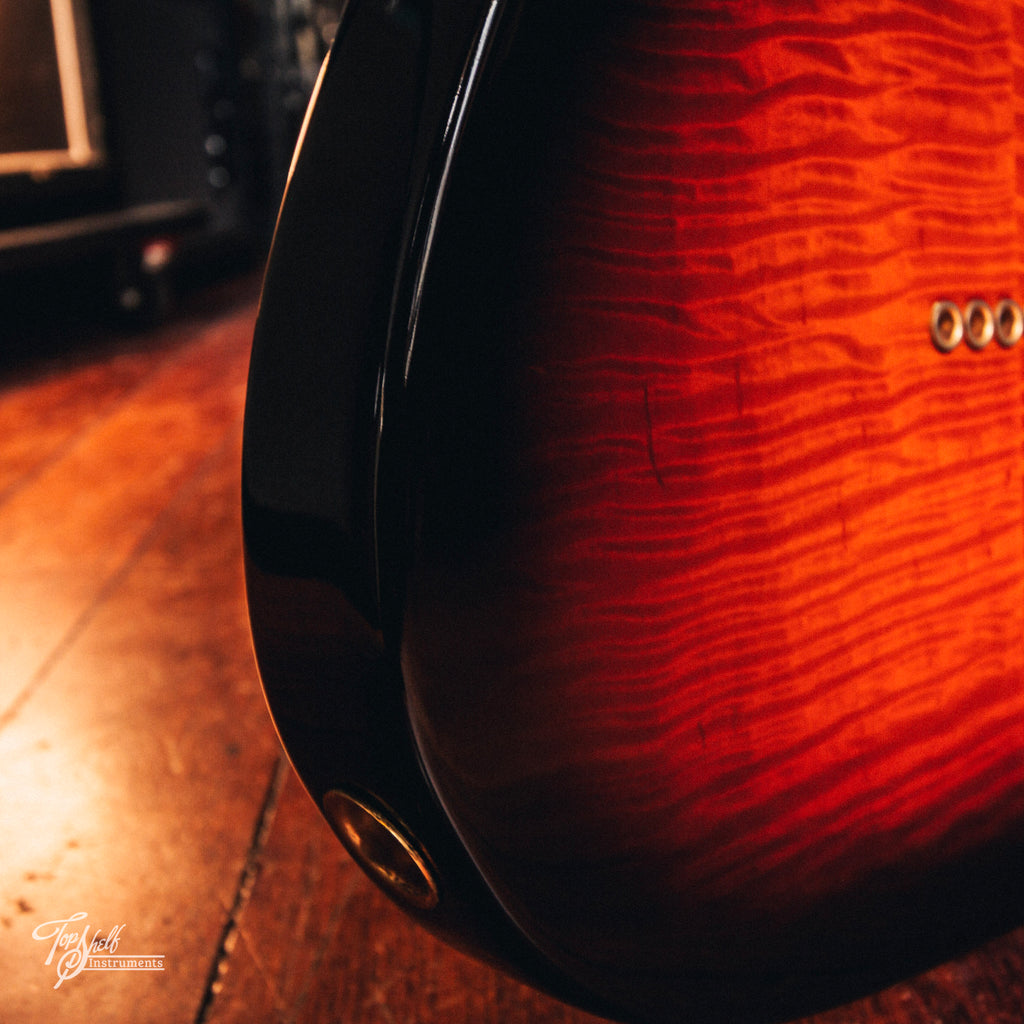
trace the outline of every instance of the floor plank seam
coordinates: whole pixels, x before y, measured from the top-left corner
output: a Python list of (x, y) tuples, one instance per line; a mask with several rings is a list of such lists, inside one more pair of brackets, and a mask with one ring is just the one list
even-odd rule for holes
[(291, 764), (283, 753), (279, 757), (265, 795), (236, 889), (233, 904), (228, 913), (209, 971), (195, 1019), (195, 1024), (205, 1024), (212, 1012), (240, 932), (240, 923), (258, 877), (263, 855), (270, 833), (283, 789), (291, 771)]
[(241, 412), (227, 429), (219, 442), (209, 451), (162, 509), (115, 570), (105, 579), (88, 605), (71, 624), (46, 657), (0, 715), (0, 733), (12, 723), (89, 625), (109, 597), (115, 592), (144, 554), (151, 546), (163, 527), (200, 484), (205, 475), (222, 455), (227, 446), (235, 442), (241, 427)]
[[(351, 902), (356, 893), (367, 890), (368, 881), (360, 871), (350, 870), (345, 887), (333, 904), (328, 920), (316, 944), (307, 970), (301, 986), (295, 995), (288, 1015), (282, 1018), (279, 1024), (296, 1024), (303, 1012), (307, 1003), (314, 995), (321, 970), (335, 942), (343, 920), (349, 911)], [(337, 846), (336, 855), (340, 857), (348, 856), (342, 852), (340, 842)], [(307, 894), (305, 898), (309, 900), (313, 898), (313, 894)]]

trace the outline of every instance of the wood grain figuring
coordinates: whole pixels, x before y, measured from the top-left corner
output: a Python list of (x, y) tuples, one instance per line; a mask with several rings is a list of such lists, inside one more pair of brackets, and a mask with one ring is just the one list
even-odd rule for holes
[[(600, 39), (586, 68), (600, 84), (571, 97), (550, 189), (531, 207), (522, 316), (508, 332), (514, 356), (511, 515), (484, 556), (463, 558), (423, 549), (410, 590), (402, 649), (418, 735), (439, 794), (492, 884), (541, 946), (587, 973), (716, 971), (726, 962), (780, 970), (796, 945), (812, 971), (820, 954), (788, 933), (793, 924), (883, 891), (910, 892), (920, 879), (1022, 832), (1024, 767), (1021, 349), (938, 354), (927, 333), (932, 301), (1023, 295), (1020, 166), (1022, 9), (1011, 3), (784, 4), (629, 4), (629, 31)], [(820, 958), (875, 956), (870, 936), (821, 951)], [(433, 525), (451, 511), (443, 505), (422, 514)]]
[[(1, 1020), (29, 1024), (95, 1019), (155, 1023), (208, 1020), (209, 1024), (343, 1021), (350, 1024), (591, 1024), (596, 1019), (547, 999), (444, 947), (399, 913), (358, 873), (292, 775), (274, 795), (278, 750), (252, 668), (239, 571), (237, 405), (229, 409), (201, 397), (204, 390), (238, 397), (237, 363), (225, 359), (227, 329), (239, 356), (247, 351), (254, 308), (234, 291), (205, 298), (196, 314), (135, 338), (104, 339), (83, 330), (73, 353), (44, 367), (0, 368), (0, 436), (0, 464), (20, 464), (17, 489), (22, 508), (33, 494), (37, 516), (17, 520), (44, 544), (53, 508), (76, 503), (77, 485), (57, 489), (63, 454), (91, 449), (91, 487), (124, 513), (104, 517), (109, 530), (135, 530), (135, 497), (148, 479), (159, 489), (166, 478), (141, 459), (132, 464), (143, 479), (130, 484), (106, 457), (99, 424), (115, 414), (126, 431), (169, 389), (178, 393), (194, 472), (140, 506), (163, 509), (149, 534), (79, 611), (82, 629), (49, 631), (32, 696), (0, 731), (5, 780), (0, 799), (0, 961), (5, 969)], [(1019, 931), (919, 978), (813, 1020), (815, 1024), (932, 1024), (933, 1020), (1001, 1024), (1024, 1017), (1024, 935)], [(84, 908), (98, 925), (124, 921), (122, 951), (163, 951), (169, 968), (161, 975), (90, 973), (56, 990), (30, 930), (48, 914)], [(160, 367), (165, 388), (123, 387), (127, 364), (136, 383)], [(72, 565), (55, 561), (48, 599), (57, 600)], [(172, 385), (172, 365), (190, 376), (198, 394)], [(4, 582), (5, 610), (19, 608), (19, 591)], [(230, 918), (236, 938), (226, 958), (220, 945)], [(15, 692), (14, 669), (4, 655), (0, 677)], [(238, 900), (245, 867), (252, 870), (248, 900)], [(150, 451), (152, 462), (179, 456), (160, 446)], [(209, 991), (213, 964), (223, 965), (216, 992)], [(57, 420), (65, 427), (59, 444), (52, 445)], [(100, 543), (121, 550), (121, 541), (110, 536)], [(81, 392), (87, 380), (95, 405)], [(32, 552), (27, 541), (11, 551)]]

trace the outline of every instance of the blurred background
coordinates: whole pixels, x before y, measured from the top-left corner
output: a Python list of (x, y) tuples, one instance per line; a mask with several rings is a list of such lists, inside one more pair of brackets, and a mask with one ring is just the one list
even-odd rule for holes
[(341, 0), (19, 0), (0, 4), (0, 284), (9, 304), (51, 306), (58, 287), (62, 305), (145, 320), (164, 314), (181, 286), (263, 258), (302, 117), (321, 63), (336, 30)]

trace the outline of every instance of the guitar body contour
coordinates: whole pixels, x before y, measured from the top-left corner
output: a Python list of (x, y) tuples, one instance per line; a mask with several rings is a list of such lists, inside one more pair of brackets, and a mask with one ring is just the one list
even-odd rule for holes
[(294, 211), (346, 201), (325, 193), (333, 117), (317, 114), (347, 47), (343, 24), (282, 212), (254, 349), (245, 457), (250, 604), (262, 676), (283, 739), (313, 795), (361, 792), (405, 828), (430, 888), (410, 911), (441, 933), (574, 1002), (626, 1020), (785, 1020), (865, 993), (1020, 923), (1024, 893), (1024, 443), (1019, 313), (1024, 271), (1024, 13), (1012, 2), (789, 3), (592, 2), (467, 5), (451, 31), (454, 105), (432, 99), (440, 15), (424, 20), (405, 133), (378, 259), (354, 324), (342, 280), (360, 247)]

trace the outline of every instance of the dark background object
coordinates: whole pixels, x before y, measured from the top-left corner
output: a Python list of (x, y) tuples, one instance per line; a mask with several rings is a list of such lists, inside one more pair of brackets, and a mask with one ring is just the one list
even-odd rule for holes
[[(51, 0), (34, 0), (4, 9), (0, 123), (0, 287), (12, 297), (36, 292), (51, 304), (54, 296), (70, 299), (79, 291), (98, 293), (131, 315), (163, 313), (179, 278), (264, 254), (305, 106), (334, 30), (339, 2), (248, 0)], [(68, 283), (85, 277), (90, 283), (80, 290)]]

